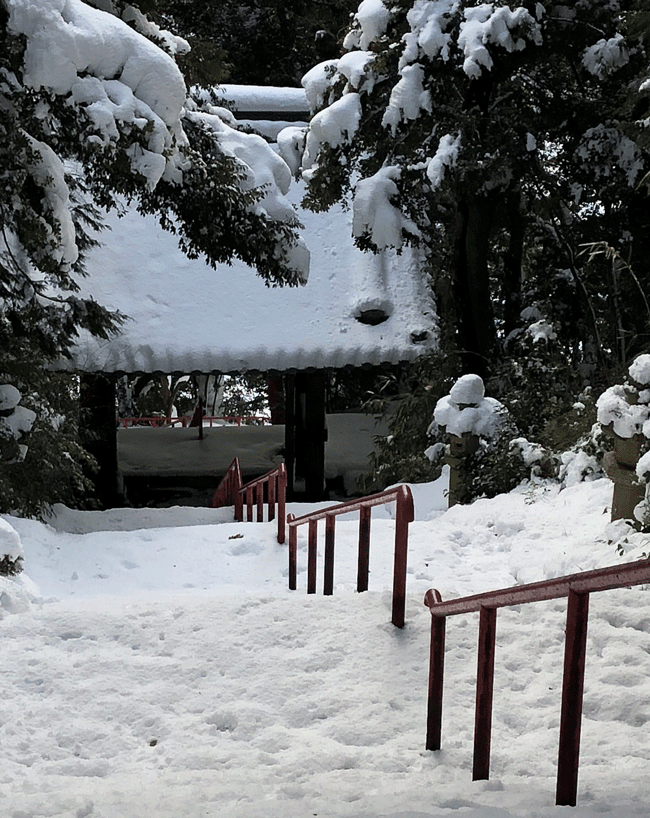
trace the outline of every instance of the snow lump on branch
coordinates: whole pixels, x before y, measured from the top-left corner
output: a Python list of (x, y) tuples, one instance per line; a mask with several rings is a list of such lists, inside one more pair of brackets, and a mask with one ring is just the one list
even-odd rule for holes
[(629, 62), (629, 54), (625, 41), (621, 33), (607, 40), (602, 39), (585, 50), (582, 61), (584, 67), (599, 79), (601, 79)]
[[(203, 115), (200, 130), (193, 126), (200, 117), (196, 104), (189, 100), (184, 79), (172, 55), (188, 50), (187, 42), (152, 25), (138, 10), (131, 15), (135, 30), (114, 14), (93, 7), (82, 0), (2, 0), (7, 12), (6, 32), (20, 59), (0, 64), (0, 110), (15, 121), (40, 161), (32, 162), (31, 172), (51, 213), (43, 225), (52, 246), (50, 259), (69, 268), (77, 259), (67, 175), (77, 159), (79, 174), (106, 206), (119, 190), (132, 197), (148, 197), (146, 211), (159, 213), (163, 226), (174, 226), (187, 253), (205, 252), (211, 262), (226, 260), (235, 255), (257, 265), (261, 273), (274, 283), (306, 279), (306, 254), (301, 251), (301, 270), (291, 269), (286, 260), (300, 243), (295, 233), (297, 222), (294, 210), (284, 198), (286, 187), (278, 156), (262, 139), (240, 132), (218, 115)], [(211, 238), (210, 199), (202, 195), (201, 186), (223, 187), (230, 202), (221, 215), (231, 223), (224, 230), (215, 224), (218, 240)], [(268, 230), (265, 242), (247, 242), (238, 232)], [(201, 207), (189, 208), (181, 202), (183, 189), (190, 187)], [(38, 103), (31, 118), (23, 116), (35, 94)], [(169, 186), (158, 199), (148, 194), (163, 189), (162, 182)], [(32, 249), (30, 260), (38, 264), (38, 254)], [(243, 218), (238, 218), (232, 207), (237, 206)], [(146, 38), (155, 37), (164, 48)], [(230, 164), (218, 156), (234, 159)], [(206, 151), (206, 138), (213, 144)]]

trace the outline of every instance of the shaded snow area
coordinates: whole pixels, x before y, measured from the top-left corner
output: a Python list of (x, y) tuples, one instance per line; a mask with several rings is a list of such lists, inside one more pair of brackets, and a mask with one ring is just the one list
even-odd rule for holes
[[(124, 477), (141, 476), (213, 476), (217, 484), (234, 458), (238, 457), (244, 479), (251, 479), (272, 469), (283, 461), (285, 425), (268, 426), (224, 426), (203, 428), (203, 439), (199, 439), (197, 428), (168, 427), (164, 428), (134, 427), (118, 430), (118, 459), (120, 472)], [(357, 494), (356, 480), (368, 471), (370, 454), (374, 451), (374, 437), (388, 432), (386, 421), (361, 413), (326, 415), (328, 437), (325, 447), (325, 476), (327, 480), (341, 479), (347, 494)]]
[(389, 624), (393, 525), (390, 509), (374, 509), (369, 593), (354, 593), (357, 516), (337, 521), (335, 596), (305, 595), (306, 542), (300, 529), (298, 591), (287, 591), (287, 549), (275, 542), (273, 523), (232, 523), (228, 509), (129, 509), (90, 513), (57, 508), (49, 524), (7, 517), (22, 539), (26, 572), (15, 580), (0, 579), (0, 628), (3, 645), (0, 712), (0, 814), (12, 818), (204, 818), (309, 818), (313, 816), (507, 818), (629, 818), (647, 815), (650, 701), (650, 591), (629, 589), (591, 595), (578, 808), (554, 808), (565, 611), (564, 600), (502, 610), (498, 617), (491, 781), (471, 782), (471, 765), (477, 630), (477, 615), (456, 617), (448, 623), (442, 752), (424, 750), (430, 615), (421, 602), (427, 588), (437, 587), (445, 599), (633, 559), (649, 548), (639, 534), (624, 558), (607, 542), (611, 483), (602, 479), (563, 490), (543, 485), (446, 511), (442, 482), (414, 488), (417, 521), (411, 525), (406, 626), (401, 632)]

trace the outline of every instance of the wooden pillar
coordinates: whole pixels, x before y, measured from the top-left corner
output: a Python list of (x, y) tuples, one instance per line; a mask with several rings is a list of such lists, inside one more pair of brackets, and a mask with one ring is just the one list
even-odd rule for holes
[(98, 469), (90, 475), (95, 485), (97, 496), (103, 507), (108, 508), (121, 504), (118, 486), (117, 433), (115, 375), (110, 374), (83, 374), (80, 379), (80, 438), (83, 446), (97, 461)]
[(292, 497), (298, 496), (302, 499), (312, 502), (322, 500), (324, 496), (325, 444), (327, 438), (326, 425), (325, 402), (326, 372), (321, 370), (310, 372), (299, 372), (287, 378), (286, 420), (285, 427), (285, 452)]
[(295, 375), (291, 374), (287, 374), (284, 379), (285, 393), (285, 441), (284, 454), (287, 471), (287, 499), (291, 501), (294, 497), (295, 467), (295, 428), (294, 405), (295, 381)]
[(285, 395), (283, 391), (282, 375), (267, 377), (268, 393), (269, 404), (271, 415), (271, 421), (272, 425), (281, 425), (285, 424)]

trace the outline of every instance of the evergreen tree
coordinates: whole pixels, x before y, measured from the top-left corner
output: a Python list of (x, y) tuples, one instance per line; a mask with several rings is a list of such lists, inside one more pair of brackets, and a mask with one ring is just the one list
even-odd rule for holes
[(169, 25), (186, 37), (193, 50), (179, 61), (189, 82), (209, 87), (221, 82), (260, 85), (299, 86), (301, 77), (313, 64), (339, 55), (340, 33), (347, 27), (355, 4), (349, 0), (336, 0), (309, 2), (302, 0), (156, 0), (141, 0), (137, 4), (142, 10), (152, 14), (162, 25)]
[[(228, 111), (187, 97), (186, 85), (174, 57), (187, 51), (187, 42), (150, 22), (136, 8), (106, 0), (0, 0), (0, 346), (0, 383), (15, 385), (38, 415), (24, 464), (0, 462), (1, 510), (22, 510), (33, 513), (41, 503), (70, 499), (84, 487), (83, 455), (76, 443), (76, 422), (69, 398), (77, 388), (75, 380), (63, 381), (49, 374), (57, 359), (65, 355), (80, 328), (104, 338), (119, 327), (122, 316), (111, 314), (93, 300), (79, 298), (77, 279), (84, 274), (84, 252), (96, 241), (103, 210), (122, 207), (129, 201), (142, 212), (156, 214), (162, 227), (176, 233), (181, 248), (193, 258), (201, 254), (213, 265), (237, 257), (256, 267), (268, 284), (296, 284), (304, 280), (307, 256), (297, 237), (295, 211), (283, 196), (290, 182), (290, 170), (261, 138), (238, 131)], [(27, 487), (30, 470), (36, 475)]]
[[(549, 421), (566, 416), (581, 389), (590, 383), (597, 392), (638, 353), (647, 349), (650, 338), (649, 277), (646, 260), (649, 250), (650, 92), (648, 7), (646, 0), (578, 0), (574, 3), (459, 0), (363, 0), (344, 42), (346, 53), (313, 69), (303, 80), (315, 114), (306, 135), (302, 174), (310, 181), (306, 204), (319, 211), (342, 199), (352, 201), (355, 241), (369, 252), (415, 242), (425, 248), (438, 306), (442, 355), (456, 362), (455, 376), (471, 371), (485, 377), (488, 392), (509, 407), (522, 433), (550, 440)], [(426, 465), (414, 452), (426, 449), (425, 415), (430, 419), (431, 394), (418, 389), (409, 397), (409, 413), (423, 413), (406, 442), (404, 411), (394, 416), (390, 438), (382, 443), (370, 478), (421, 479)]]
[(306, 76), (307, 89), (319, 109), (308, 132), (304, 168), (310, 180), (309, 205), (319, 210), (353, 192), (356, 242), (367, 250), (416, 241), (426, 246), (438, 301), (443, 349), (460, 353), (463, 370), (489, 375), (508, 354), (506, 338), (524, 327), (521, 310), (534, 305), (555, 326), (564, 359), (573, 369), (616, 366), (647, 345), (649, 313), (637, 306), (648, 281), (582, 251), (589, 243), (604, 240), (640, 271), (637, 261), (647, 256), (650, 221), (647, 192), (642, 182), (650, 167), (646, 128), (649, 92), (644, 3), (585, 0), (562, 6), (553, 2), (491, 3), (444, 0), (402, 0), (391, 4), (364, 0), (345, 40), (346, 54)]

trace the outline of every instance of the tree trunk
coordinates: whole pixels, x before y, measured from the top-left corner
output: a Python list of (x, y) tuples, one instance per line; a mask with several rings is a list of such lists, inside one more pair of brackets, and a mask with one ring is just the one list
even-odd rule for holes
[(115, 375), (93, 375), (85, 374), (80, 377), (80, 437), (83, 447), (96, 459), (98, 466), (97, 471), (90, 476), (95, 485), (97, 497), (104, 508), (109, 508), (121, 505), (121, 499), (118, 489), (117, 422), (115, 383)]
[(452, 275), (451, 302), (453, 306), (462, 369), (464, 373), (474, 373), (486, 378), (496, 350), (496, 334), (491, 299), (488, 263), (488, 250), (494, 200), (488, 197), (474, 196), (459, 203), (451, 265)]
[(502, 294), (504, 306), (504, 333), (506, 337), (521, 325), (522, 300), (521, 296), (522, 284), (522, 264), (524, 244), (524, 220), (522, 211), (521, 192), (517, 189), (509, 195), (506, 204), (506, 223), (509, 236), (509, 244), (503, 259), (503, 271)]

